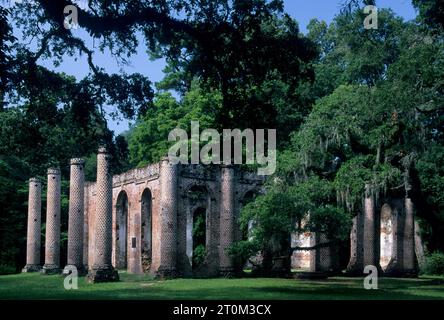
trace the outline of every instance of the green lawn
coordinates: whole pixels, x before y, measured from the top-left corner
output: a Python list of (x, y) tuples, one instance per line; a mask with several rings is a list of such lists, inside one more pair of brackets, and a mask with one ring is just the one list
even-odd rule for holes
[(79, 278), (79, 290), (65, 290), (63, 286), (63, 277), (58, 275), (48, 276), (37, 274), (23, 274), (0, 276), (0, 299), (164, 299), (264, 299), (268, 300), (277, 299), (419, 299), (444, 299), (444, 277), (431, 277), (416, 279), (395, 279), (383, 278), (379, 280), (379, 290), (364, 290), (362, 278), (348, 278), (340, 277), (317, 281), (286, 279), (250, 278), (240, 279), (179, 279), (163, 281), (154, 280), (147, 276), (140, 276), (121, 273), (121, 281), (116, 283), (88, 284), (84, 278)]

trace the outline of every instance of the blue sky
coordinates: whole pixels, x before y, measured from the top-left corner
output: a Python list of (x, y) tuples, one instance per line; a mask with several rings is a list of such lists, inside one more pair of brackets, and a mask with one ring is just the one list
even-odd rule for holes
[[(306, 28), (311, 19), (316, 18), (319, 20), (323, 20), (329, 23), (339, 11), (344, 0), (284, 0), (285, 6), (285, 11), (298, 21), (301, 32), (306, 33)], [(159, 82), (163, 77), (163, 69), (165, 65), (165, 61), (161, 59), (154, 61), (150, 61), (146, 53), (144, 45), (141, 44), (137, 55), (133, 56), (130, 61), (130, 65), (122, 67), (118, 65), (116, 61), (109, 52), (103, 54), (96, 52), (94, 56), (94, 61), (108, 72), (117, 73), (123, 71), (130, 73), (138, 72), (144, 74), (153, 82)], [(87, 75), (89, 71), (85, 57), (80, 57), (76, 60), (72, 58), (67, 57), (59, 67), (55, 68), (51, 61), (39, 61), (49, 68), (75, 76), (79, 79)], [(411, 4), (411, 0), (378, 0), (377, 3), (378, 8), (390, 8), (397, 14), (407, 20), (414, 19), (416, 15), (415, 11)], [(128, 121), (113, 121), (109, 118), (109, 127), (118, 134), (128, 129)], [(84, 39), (92, 48), (93, 42), (85, 32), (80, 29), (73, 31), (76, 35)]]

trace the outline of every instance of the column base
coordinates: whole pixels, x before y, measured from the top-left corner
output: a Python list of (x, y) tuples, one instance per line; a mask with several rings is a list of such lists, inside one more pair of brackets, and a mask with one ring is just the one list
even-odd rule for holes
[(40, 271), (42, 267), (39, 265), (37, 265), (27, 264), (22, 270), (23, 273), (36, 272), (40, 272)]
[(44, 274), (48, 275), (55, 274), (60, 274), (61, 271), (59, 266), (58, 265), (46, 264), (45, 264), (41, 270), (41, 273)]
[(66, 265), (62, 272), (63, 275), (67, 275), (71, 274), (73, 270), (77, 270), (78, 277), (79, 276), (84, 276), (88, 273), (87, 270), (88, 269), (85, 269), (83, 265), (79, 267), (78, 267), (74, 265)]
[(219, 272), (219, 276), (221, 277), (228, 278), (232, 278), (236, 276), (235, 271), (233, 267), (220, 267)]
[(352, 262), (350, 262), (346, 269), (345, 274), (348, 276), (362, 276), (363, 274), (364, 268), (362, 263)]
[(329, 276), (328, 273), (324, 272), (301, 272), (294, 276), (298, 279), (307, 280), (323, 280), (328, 279)]
[(111, 266), (104, 266), (102, 267), (94, 267), (88, 271), (87, 277), (87, 281), (90, 283), (110, 282), (114, 282), (119, 281), (119, 276), (117, 270), (116, 270)]
[(395, 277), (410, 278), (414, 278), (418, 277), (418, 273), (419, 273), (417, 269), (406, 269), (398, 267), (395, 265), (390, 265), (384, 270), (383, 275), (386, 277)]
[(161, 279), (171, 279), (176, 278), (180, 275), (175, 267), (163, 267), (161, 266), (155, 273), (155, 277)]

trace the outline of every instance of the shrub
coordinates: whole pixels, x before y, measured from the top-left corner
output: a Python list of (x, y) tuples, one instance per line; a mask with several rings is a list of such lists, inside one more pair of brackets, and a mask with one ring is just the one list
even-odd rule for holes
[(199, 266), (204, 262), (206, 254), (206, 250), (204, 245), (201, 244), (197, 246), (196, 247), (193, 252), (193, 266), (197, 267)]
[(427, 255), (423, 271), (424, 274), (433, 275), (444, 275), (444, 253), (438, 252), (434, 252), (434, 253)]
[(4, 275), (17, 273), (16, 272), (16, 268), (14, 266), (8, 265), (0, 265), (0, 275)]

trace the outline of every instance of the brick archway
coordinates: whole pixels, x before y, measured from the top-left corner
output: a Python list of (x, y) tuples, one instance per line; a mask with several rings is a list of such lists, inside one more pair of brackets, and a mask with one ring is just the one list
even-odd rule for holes
[(117, 269), (126, 269), (128, 265), (128, 229), (129, 207), (128, 196), (126, 192), (122, 190), (119, 194), (117, 198), (116, 205), (116, 219), (115, 223), (116, 227), (115, 244), (115, 264)]
[(141, 244), (140, 248), (141, 260), (142, 269), (144, 273), (148, 273), (150, 271), (152, 262), (153, 236), (153, 227), (152, 212), (153, 214), (152, 206), (153, 208), (152, 199), (153, 199), (151, 190), (149, 188), (145, 188), (142, 193), (141, 198)]

